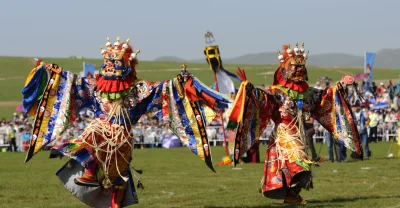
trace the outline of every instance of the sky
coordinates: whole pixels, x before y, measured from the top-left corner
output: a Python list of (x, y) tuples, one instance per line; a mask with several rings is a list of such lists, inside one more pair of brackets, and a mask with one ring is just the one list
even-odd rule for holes
[(14, 0), (0, 0), (0, 24), (2, 28), (0, 32), (0, 55), (14, 56), (53, 57), (83, 56), (89, 58), (101, 58), (99, 45), (105, 45), (108, 35), (113, 43), (118, 35), (124, 40), (130, 37), (133, 48), (141, 50), (139, 60), (152, 60), (161, 56), (176, 56), (187, 60), (203, 58), (204, 34), (207, 30), (212, 32), (220, 49), (222, 57), (230, 58), (250, 53), (270, 52), (280, 49), (283, 44), (305, 43), (306, 50), (310, 50), (310, 54), (333, 53), (344, 53), (361, 55), (366, 51), (375, 52), (384, 48), (400, 48), (400, 23), (399, 0), (330, 0), (287, 0), (283, 1), (273, 0), (136, 0), (107, 1), (103, 0), (71, 0), (65, 1), (43, 0), (30, 1)]

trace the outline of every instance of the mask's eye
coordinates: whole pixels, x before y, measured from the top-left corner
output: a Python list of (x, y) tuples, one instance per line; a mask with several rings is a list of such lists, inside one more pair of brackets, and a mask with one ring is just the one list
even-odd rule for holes
[(303, 70), (304, 68), (304, 66), (302, 65), (294, 65), (295, 69), (298, 70)]
[(122, 66), (122, 62), (117, 60), (116, 62), (115, 60), (115, 65), (120, 66)]

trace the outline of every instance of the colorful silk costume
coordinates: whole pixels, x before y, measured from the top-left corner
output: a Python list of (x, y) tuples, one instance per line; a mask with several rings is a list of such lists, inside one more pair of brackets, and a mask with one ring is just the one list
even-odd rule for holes
[(210, 89), (204, 84), (187, 72), (183, 64), (181, 73), (175, 78), (168, 80), (153, 82), (137, 79), (135, 67), (138, 62), (136, 56), (140, 51), (133, 52), (128, 40), (121, 44), (119, 37), (113, 45), (107, 37), (106, 49), (102, 49), (101, 53), (104, 59), (100, 72), (95, 78), (80, 77), (53, 64), (39, 62), (30, 74), (23, 89), (25, 113), (35, 116), (34, 127), (26, 162), (28, 161), (46, 145), (53, 141), (61, 139), (60, 135), (76, 120), (80, 111), (88, 109), (94, 112), (95, 118), (78, 138), (74, 138), (51, 149), (51, 157), (69, 156), (71, 160), (60, 169), (57, 174), (64, 186), (83, 202), (92, 207), (119, 207), (138, 203), (134, 183), (130, 169), (131, 156), (133, 148), (133, 134), (131, 129), (145, 113), (152, 112), (178, 136), (184, 145), (206, 162), (208, 167), (213, 170), (209, 144), (205, 128), (207, 124), (214, 119), (218, 111), (227, 107), (230, 99)]
[(266, 158), (262, 183), (262, 193), (268, 198), (283, 199), (289, 203), (306, 203), (298, 194), (302, 188), (308, 189), (313, 187), (311, 169), (313, 162), (308, 159), (307, 152), (306, 138), (304, 130), (304, 123), (310, 115), (315, 119), (349, 149), (354, 152), (353, 157), (362, 158), (362, 150), (358, 132), (352, 115), (350, 106), (344, 98), (344, 87), (355, 82), (351, 77), (345, 76), (337, 85), (324, 90), (320, 90), (307, 86), (307, 70), (305, 66), (308, 53), (304, 52), (304, 43), (301, 49), (297, 46), (291, 50), (289, 45), (285, 45), (283, 56), (278, 50), (280, 65), (274, 75), (273, 85), (266, 90), (257, 88), (247, 81), (244, 71), (239, 69), (238, 73), (243, 80), (229, 117), (228, 128), (236, 132), (234, 136), (235, 145), (234, 165), (238, 163), (239, 159), (258, 139), (260, 135), (271, 121), (276, 125), (266, 153)]

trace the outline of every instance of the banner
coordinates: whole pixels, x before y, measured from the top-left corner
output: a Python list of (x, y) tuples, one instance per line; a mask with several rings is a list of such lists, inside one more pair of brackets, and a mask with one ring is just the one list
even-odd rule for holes
[(226, 73), (222, 70), (218, 69), (216, 71), (215, 70), (218, 87), (218, 91), (223, 94), (230, 95), (231, 95), (231, 93), (235, 94), (235, 86), (233, 82), (227, 73)]
[(83, 62), (83, 77), (94, 78), (95, 71), (96, 65), (94, 64)]
[(214, 81), (216, 82), (213, 84), (218, 86), (218, 90), (216, 86), (215, 85), (215, 89), (223, 94), (229, 95), (233, 94), (237, 91), (233, 82), (231, 78), (232, 77), (236, 79), (240, 82), (242, 82), (242, 81), (237, 75), (226, 70), (224, 68), (222, 64), (222, 60), (220, 54), (219, 47), (216, 45), (212, 46), (208, 46), (204, 48), (204, 53), (206, 56), (207, 63), (209, 64), (210, 68), (214, 73)]
[(365, 55), (364, 72), (365, 73), (368, 75), (369, 79), (369, 86), (372, 86), (373, 76), (373, 69), (376, 53), (368, 52), (366, 52)]

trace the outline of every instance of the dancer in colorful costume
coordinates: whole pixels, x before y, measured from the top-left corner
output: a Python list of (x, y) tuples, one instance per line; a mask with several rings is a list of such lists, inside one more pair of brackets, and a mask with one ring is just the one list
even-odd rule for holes
[(284, 54), (278, 53), (280, 64), (274, 75), (273, 85), (267, 90), (256, 88), (247, 80), (244, 71), (238, 68), (238, 75), (243, 79), (229, 118), (228, 128), (236, 131), (235, 140), (235, 147), (234, 164), (237, 164), (241, 155), (257, 142), (260, 135), (271, 121), (276, 125), (266, 153), (266, 158), (261, 187), (263, 195), (269, 198), (284, 199), (284, 203), (293, 203), (304, 204), (307, 202), (301, 198), (299, 194), (302, 188), (308, 189), (313, 188), (311, 166), (315, 163), (310, 160), (307, 155), (306, 137), (304, 129), (304, 123), (310, 116), (315, 119), (349, 149), (353, 151), (353, 158), (362, 159), (363, 154), (357, 129), (349, 103), (344, 99), (345, 89), (348, 85), (352, 85), (355, 81), (349, 76), (345, 76), (334, 86), (321, 91), (311, 87), (307, 84), (308, 77), (306, 63), (308, 53), (304, 49), (304, 44), (300, 49), (296, 43), (295, 49), (290, 49), (290, 45), (283, 46)]
[(95, 119), (85, 128), (83, 133), (78, 137), (51, 149), (51, 157), (67, 156), (71, 158), (57, 173), (64, 186), (83, 202), (92, 207), (120, 207), (138, 203), (134, 183), (130, 169), (131, 157), (133, 146), (133, 134), (131, 130), (142, 115), (149, 112), (154, 112), (158, 118), (176, 134), (184, 145), (206, 162), (208, 167), (213, 170), (208, 140), (205, 129), (206, 125), (214, 119), (219, 110), (226, 108), (230, 100), (228, 96), (223, 96), (212, 90), (189, 73), (183, 64), (181, 73), (175, 79), (153, 82), (137, 79), (135, 67), (138, 63), (136, 55), (141, 51), (134, 52), (128, 41), (121, 43), (119, 37), (113, 45), (107, 37), (106, 49), (101, 48), (101, 53), (104, 59), (100, 72), (95, 78), (80, 77), (68, 71), (64, 70), (56, 64), (48, 64), (40, 60), (27, 79), (23, 93), (25, 113), (35, 116), (34, 127), (26, 160), (28, 161), (46, 145), (53, 141), (58, 140), (60, 136), (77, 117), (81, 110), (90, 109), (95, 113)]

